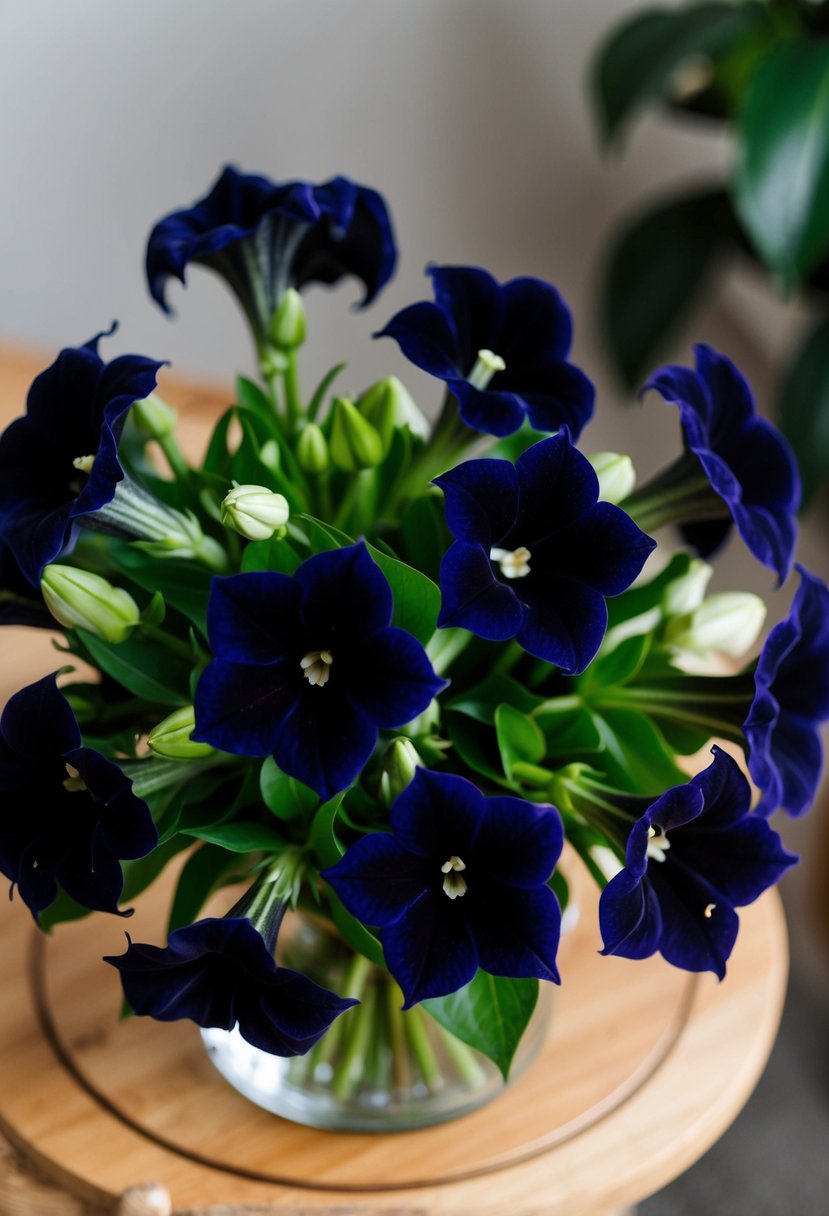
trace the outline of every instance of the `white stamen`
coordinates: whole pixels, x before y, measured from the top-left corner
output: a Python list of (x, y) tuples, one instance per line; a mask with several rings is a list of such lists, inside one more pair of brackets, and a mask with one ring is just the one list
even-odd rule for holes
[(532, 556), (530, 550), (522, 546), (513, 550), (507, 550), (495, 547), (490, 550), (490, 560), (499, 564), (502, 575), (509, 579), (525, 578), (530, 572), (530, 567), (529, 563)]
[(86, 784), (76, 768), (67, 762), (65, 768), (68, 776), (63, 780), (63, 785), (67, 792), (77, 792), (87, 790)]
[(666, 861), (666, 852), (670, 847), (670, 842), (667, 838), (666, 831), (659, 825), (648, 827), (648, 836), (647, 857), (652, 860), (662, 863)]
[(301, 660), (301, 666), (304, 676), (312, 686), (322, 687), (328, 682), (330, 675), (330, 668), (334, 658), (328, 649), (309, 651)]
[(506, 363), (500, 356), (488, 349), (480, 349), (477, 354), (477, 360), (467, 377), (468, 383), (479, 390), (484, 390), (497, 372), (503, 372), (506, 368)]
[(74, 458), (72, 462), (74, 468), (88, 475), (91, 473), (95, 459), (95, 455), (86, 455)]
[(453, 900), (466, 894), (467, 884), (460, 872), (466, 869), (465, 863), (456, 855), (452, 855), (441, 867), (441, 871), (444, 875), (443, 890), (448, 897)]
[(712, 918), (713, 913), (717, 906), (715, 903), (710, 903), (706, 905), (703, 913), (705, 918), (708, 919)]

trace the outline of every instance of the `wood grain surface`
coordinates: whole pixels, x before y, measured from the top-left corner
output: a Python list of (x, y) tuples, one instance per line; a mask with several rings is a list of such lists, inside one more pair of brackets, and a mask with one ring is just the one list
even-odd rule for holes
[[(741, 914), (742, 931), (724, 983), (675, 971), (656, 958), (643, 963), (600, 958), (593, 886), (581, 883), (583, 908), (580, 923), (561, 949), (562, 986), (546, 1046), (532, 1069), (491, 1105), (445, 1127), (386, 1136), (318, 1132), (278, 1120), (241, 1099), (212, 1068), (190, 1023), (158, 1024), (141, 1018), (119, 1023), (116, 976), (99, 958), (123, 949), (123, 925), (104, 915), (58, 929), (48, 941), (38, 936), (20, 902), (0, 907), (0, 963), (4, 991), (0, 1005), (0, 1126), (12, 1147), (0, 1153), (0, 1213), (109, 1211), (133, 1187), (121, 1210), (135, 1216), (163, 1216), (168, 1191), (176, 1212), (278, 1212), (299, 1216), (470, 1216), (596, 1216), (648, 1196), (686, 1168), (722, 1133), (745, 1102), (765, 1064), (779, 1022), (786, 977), (785, 929), (778, 897), (771, 892)], [(46, 632), (6, 629), (1, 639), (0, 698), (59, 665)], [(0, 348), (0, 412), (7, 419), (20, 411), (28, 382), (42, 363)], [(183, 410), (190, 444), (201, 443), (205, 418), (227, 398), (173, 382), (164, 393)], [(162, 884), (140, 900), (129, 932), (139, 940), (162, 941), (166, 891)]]

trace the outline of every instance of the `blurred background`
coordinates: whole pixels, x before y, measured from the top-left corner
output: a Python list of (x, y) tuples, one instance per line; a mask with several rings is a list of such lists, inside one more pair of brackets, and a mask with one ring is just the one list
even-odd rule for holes
[[(598, 317), (599, 285), (611, 233), (661, 191), (726, 173), (733, 153), (729, 136), (711, 127), (646, 113), (630, 133), (622, 156), (602, 154), (585, 84), (589, 65), (608, 30), (642, 7), (638, 0), (347, 0), (147, 0), (129, 6), (105, 0), (0, 0), (0, 139), (2, 154), (0, 344), (42, 350), (44, 367), (61, 345), (77, 345), (118, 318), (121, 330), (108, 342), (104, 357), (128, 350), (170, 360), (176, 373), (223, 384), (254, 365), (241, 314), (217, 277), (193, 267), (186, 292), (173, 283), (168, 297), (178, 315), (171, 323), (149, 300), (143, 276), (144, 243), (156, 218), (205, 194), (225, 162), (275, 178), (320, 181), (340, 172), (383, 192), (393, 212), (401, 254), (397, 277), (368, 312), (355, 309), (357, 284), (306, 293), (311, 338), (303, 353), (303, 378), (309, 386), (335, 361), (348, 359), (341, 389), (359, 391), (381, 374), (398, 373), (428, 413), (439, 404), (435, 383), (403, 360), (393, 343), (370, 338), (400, 306), (430, 296), (423, 270), (429, 261), (484, 265), (501, 279), (529, 273), (556, 283), (574, 311), (575, 358), (598, 384), (598, 412), (582, 443), (589, 450), (628, 449), (643, 477), (673, 456), (679, 435), (676, 414), (655, 397), (636, 407), (608, 361)], [(695, 1212), (760, 1215), (826, 1212), (829, 1107), (826, 954), (810, 902), (829, 877), (825, 843), (829, 806), (818, 805), (810, 823), (780, 825), (807, 862), (788, 886), (795, 955), (794, 994), (776, 1056), (757, 1095), (733, 1131), (693, 1171), (642, 1207), (647, 1216)], [(770, 385), (808, 306), (781, 302), (762, 273), (736, 261), (665, 354), (688, 362), (691, 341), (706, 341), (732, 356), (752, 380), (762, 410), (770, 409)], [(718, 565), (716, 589), (747, 587), (768, 596), (772, 621), (787, 612), (790, 590), (773, 593), (770, 576), (733, 541)], [(829, 575), (825, 494), (818, 496), (805, 523), (800, 560), (825, 578)]]

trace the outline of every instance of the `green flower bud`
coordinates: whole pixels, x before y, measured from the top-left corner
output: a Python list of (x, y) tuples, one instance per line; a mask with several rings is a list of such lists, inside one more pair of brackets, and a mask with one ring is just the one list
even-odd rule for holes
[(424, 439), (428, 437), (430, 429), (429, 423), (402, 382), (396, 376), (389, 376), (373, 385), (357, 399), (356, 404), (361, 413), (379, 431), (385, 450), (388, 450), (394, 428), (408, 426), (412, 433)]
[(56, 620), (68, 628), (83, 628), (98, 638), (112, 644), (124, 642), (140, 619), (140, 611), (134, 600), (125, 590), (113, 587), (107, 580), (92, 572), (57, 564), (45, 566), (41, 581), (41, 590), (45, 603)]
[(636, 483), (636, 472), (629, 456), (612, 452), (598, 452), (589, 455), (588, 459), (599, 479), (599, 499), (615, 504), (620, 502), (632, 492)]
[(665, 642), (675, 649), (701, 657), (712, 655), (723, 655), (736, 660), (751, 649), (758, 637), (766, 617), (766, 606), (759, 597), (750, 593), (735, 592), (712, 595), (691, 612), (680, 615), (668, 622), (665, 633)]
[(177, 414), (175, 410), (164, 402), (155, 393), (146, 398), (135, 402), (132, 408), (131, 416), (138, 429), (152, 437), (158, 439), (167, 437), (173, 433), (177, 422)]
[(383, 454), (383, 445), (377, 430), (362, 416), (352, 401), (345, 398), (336, 398), (333, 403), (332, 412), (330, 447), (331, 457), (337, 468), (347, 472), (353, 472), (380, 464)]
[(380, 782), (381, 795), (386, 805), (390, 805), (410, 783), (420, 762), (418, 753), (411, 741), (401, 737), (392, 741), (385, 751)]
[(250, 540), (268, 540), (287, 523), (290, 514), (287, 501), (284, 496), (260, 485), (240, 485), (235, 483), (222, 502), (220, 509), (222, 523)]
[(206, 743), (192, 741), (190, 737), (195, 726), (193, 705), (186, 705), (176, 710), (153, 728), (148, 737), (147, 741), (150, 748), (156, 755), (173, 760), (191, 760), (206, 757), (214, 754), (214, 748)]
[(306, 319), (304, 307), (300, 294), (295, 288), (291, 287), (285, 291), (273, 316), (270, 329), (270, 338), (276, 348), (282, 351), (293, 351), (304, 343), (306, 336)]
[(312, 475), (320, 475), (328, 470), (330, 464), (328, 444), (322, 430), (317, 424), (309, 422), (303, 428), (299, 436), (296, 448), (296, 457), (299, 465), (303, 472)]

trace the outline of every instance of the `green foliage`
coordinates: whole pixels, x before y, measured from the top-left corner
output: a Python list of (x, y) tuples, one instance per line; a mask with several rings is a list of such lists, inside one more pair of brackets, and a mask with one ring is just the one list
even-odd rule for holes
[(260, 793), (265, 804), (276, 818), (286, 821), (305, 818), (318, 806), (319, 798), (315, 792), (297, 780), (283, 773), (276, 764), (273, 758), (269, 756), (264, 760), (260, 773)]
[(76, 633), (84, 650), (97, 667), (118, 681), (135, 696), (164, 705), (179, 706), (189, 701), (189, 681), (191, 667), (162, 647), (154, 645), (145, 639), (131, 638), (117, 645), (109, 644), (80, 628)]
[(794, 285), (829, 252), (829, 42), (801, 39), (775, 48), (758, 66), (747, 91), (738, 129), (738, 154), (733, 190), (736, 208), (761, 258), (786, 286)]
[(699, 301), (714, 269), (721, 270), (722, 259), (740, 248), (742, 237), (726, 192), (716, 187), (662, 202), (626, 226), (616, 238), (607, 261), (602, 292), (603, 323), (609, 346), (628, 387), (638, 388), (655, 365), (662, 350)]
[(494, 1062), (506, 1079), (520, 1039), (530, 1020), (538, 999), (538, 980), (496, 977), (479, 970), (471, 982), (453, 994), (424, 1001), (423, 1006), (447, 1031), (468, 1045), (481, 1052)]
[(677, 71), (688, 59), (719, 56), (732, 49), (765, 18), (762, 4), (750, 2), (737, 4), (723, 2), (691, 4), (678, 9), (649, 10), (635, 15), (615, 30), (600, 49), (595, 60), (591, 82), (602, 135), (608, 143), (618, 138), (637, 110), (649, 102), (670, 100), (676, 93)]
[(817, 325), (796, 357), (787, 374), (780, 398), (780, 416), (781, 428), (793, 447), (800, 469), (804, 498), (807, 502), (817, 489), (829, 465), (829, 318), (824, 318)]
[(183, 867), (178, 881), (172, 905), (168, 925), (168, 935), (176, 929), (193, 923), (197, 919), (206, 900), (235, 863), (235, 857), (219, 845), (205, 843), (195, 850)]

